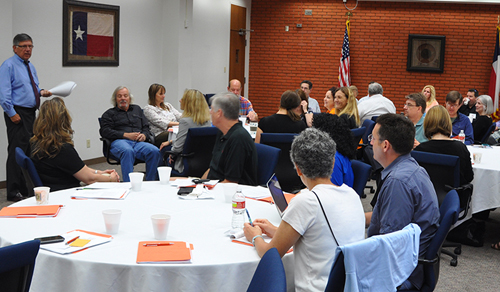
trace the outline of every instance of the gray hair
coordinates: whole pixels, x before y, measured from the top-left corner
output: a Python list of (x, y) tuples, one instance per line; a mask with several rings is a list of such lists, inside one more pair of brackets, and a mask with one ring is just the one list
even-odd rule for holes
[(14, 46), (18, 46), (20, 42), (26, 41), (30, 41), (33, 42), (31, 37), (28, 34), (24, 33), (20, 33), (15, 36), (13, 40), (13, 44)]
[(123, 86), (118, 86), (114, 91), (111, 98), (111, 102), (116, 108), (117, 104), (116, 99), (117, 92), (123, 89), (127, 89), (129, 91), (130, 103), (132, 105), (133, 97), (130, 91), (127, 87)]
[(217, 111), (221, 108), (224, 117), (230, 120), (238, 120), (240, 107), (240, 100), (238, 96), (231, 92), (227, 92), (225, 93), (220, 93), (213, 96), (210, 100), (211, 105), (213, 110)]
[(330, 178), (333, 171), (334, 159), (336, 151), (336, 145), (332, 138), (327, 133), (315, 128), (307, 128), (296, 137), (292, 143), (291, 147), (290, 156), (292, 163), (296, 164), (297, 166), (306, 177), (311, 179), (322, 178)]
[(374, 83), (370, 83), (368, 87), (368, 92), (369, 96), (375, 95), (378, 94), (383, 94), (383, 90), (382, 86), (378, 83), (376, 82), (372, 82)]
[(484, 107), (484, 111), (486, 114), (487, 115), (492, 115), (495, 110), (493, 105), (492, 98), (488, 95), (482, 95), (477, 98), (480, 100)]

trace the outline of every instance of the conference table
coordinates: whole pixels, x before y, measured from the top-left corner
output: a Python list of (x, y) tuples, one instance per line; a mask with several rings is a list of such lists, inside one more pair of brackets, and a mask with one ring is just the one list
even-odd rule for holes
[[(472, 213), (477, 213), (486, 210), (500, 207), (500, 146), (483, 146), (475, 145), (473, 146), (467, 146), (470, 153), (473, 164), (474, 178), (472, 182), (473, 186), (473, 194), (471, 198), (471, 205)], [(473, 157), (474, 153), (481, 153), (481, 163), (474, 163)]]
[[(219, 183), (212, 191), (216, 199), (206, 200), (182, 200), (177, 197), (177, 188), (157, 182), (144, 182), (140, 191), (131, 191), (124, 200), (76, 200), (70, 198), (78, 190), (72, 189), (50, 193), (49, 205), (59, 204), (64, 206), (56, 217), (42, 218), (0, 218), (0, 247), (30, 240), (34, 238), (62, 234), (77, 229), (101, 233), (106, 233), (102, 213), (106, 209), (121, 209), (122, 213), (119, 230), (110, 242), (68, 255), (62, 255), (41, 249), (37, 258), (30, 291), (169, 291), (246, 291), (260, 259), (254, 247), (232, 242), (224, 233), (230, 229), (232, 214), (231, 204), (224, 202), (223, 186)], [(166, 240), (183, 241), (193, 244), (192, 258), (191, 263), (177, 264), (136, 264), (138, 241), (155, 240), (151, 220), (152, 214), (170, 214), (171, 219)], [(246, 204), (252, 218), (266, 218), (274, 224), (279, 225), (281, 219), (274, 205), (264, 202), (247, 199)], [(287, 279), (288, 291), (294, 291), (293, 253), (288, 253), (283, 258)], [(242, 193), (268, 192), (266, 188), (242, 186)], [(37, 204), (33, 197), (12, 205), (13, 206), (28, 206)]]

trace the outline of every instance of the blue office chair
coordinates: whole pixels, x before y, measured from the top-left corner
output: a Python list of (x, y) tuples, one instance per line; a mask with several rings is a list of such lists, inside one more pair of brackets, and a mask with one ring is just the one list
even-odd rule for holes
[(356, 148), (357, 148), (362, 138), (366, 131), (366, 128), (364, 127), (359, 127), (361, 128), (357, 128), (351, 129), (351, 131), (354, 137), (354, 144)]
[[(179, 154), (174, 154), (175, 160), (179, 159), (183, 160), (184, 169), (181, 173), (173, 169), (172, 170), (171, 176), (186, 176), (201, 177), (209, 167), (212, 157), (212, 153), (218, 131), (217, 127), (197, 127), (189, 129), (186, 138), (183, 148), (183, 151)], [(165, 153), (164, 159), (173, 152), (167, 151)]]
[(255, 143), (258, 156), (258, 166), (257, 170), (258, 178), (258, 185), (265, 186), (268, 181), (274, 173), (281, 151), (280, 149), (266, 145)]
[(0, 290), (3, 291), (28, 292), (30, 287), (36, 258), (39, 251), (40, 243), (39, 239), (0, 248)]
[(373, 121), (368, 119), (363, 122), (361, 127), (365, 127), (366, 129), (366, 130), (362, 137), (363, 144), (369, 144), (368, 140), (368, 136), (371, 134), (376, 123)]
[(290, 159), (290, 151), (293, 140), (298, 134), (282, 133), (262, 133), (260, 143), (281, 149), (281, 153), (275, 171), (275, 173), (279, 181), (282, 188), (285, 192), (295, 193), (305, 187), (302, 182), (300, 178), (297, 174), (293, 164)]
[(367, 182), (370, 177), (371, 171), (371, 167), (370, 165), (357, 160), (351, 160), (351, 164), (354, 176), (353, 187), (353, 188), (356, 192), (361, 198), (365, 198), (364, 190)]
[(483, 144), (486, 143), (486, 142), (491, 134), (495, 129), (496, 127), (496, 123), (494, 123), (496, 122), (492, 123), (480, 141), (479, 142), (478, 140), (479, 144)]
[(19, 165), (21, 169), (26, 182), (28, 191), (30, 196), (34, 196), (34, 192), (33, 188), (36, 187), (43, 186), (43, 184), (34, 165), (32, 159), (27, 156), (21, 148), (16, 147), (15, 152), (15, 156), (17, 164)]
[(283, 292), (287, 291), (286, 286), (286, 277), (284, 267), (280, 256), (276, 248), (270, 248), (264, 255), (259, 263), (248, 288), (246, 292)]
[(406, 292), (415, 292), (422, 291), (429, 292), (434, 290), (438, 281), (439, 276), (440, 254), (442, 250), (441, 248), (452, 225), (457, 222), (460, 209), (460, 200), (458, 194), (455, 190), (451, 190), (446, 196), (440, 207), (440, 224), (434, 236), (431, 241), (426, 253), (423, 259), (419, 259), (419, 263), (424, 265), (424, 284), (420, 290), (403, 290)]

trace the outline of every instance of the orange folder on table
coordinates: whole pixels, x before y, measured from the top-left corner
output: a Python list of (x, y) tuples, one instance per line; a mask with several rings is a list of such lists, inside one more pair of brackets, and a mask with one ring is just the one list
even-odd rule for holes
[(0, 217), (15, 217), (22, 218), (27, 217), (25, 218), (36, 217), (54, 217), (58, 215), (60, 209), (64, 205), (41, 205), (39, 206), (34, 206), (12, 207), (5, 207), (0, 210)]
[[(285, 193), (284, 194), (285, 198), (288, 204), (290, 203), (291, 199), (293, 199), (296, 195), (297, 194)], [(274, 204), (274, 202), (271, 196), (267, 197), (258, 199), (256, 200), (261, 201), (267, 202), (273, 204)]]
[(191, 263), (191, 250), (193, 249), (193, 245), (182, 241), (141, 241), (138, 246), (137, 263)]

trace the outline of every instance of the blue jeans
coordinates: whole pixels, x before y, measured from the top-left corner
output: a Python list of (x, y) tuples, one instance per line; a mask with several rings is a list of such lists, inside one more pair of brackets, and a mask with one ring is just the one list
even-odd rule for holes
[(130, 182), (129, 173), (133, 171), (134, 162), (136, 158), (146, 161), (146, 180), (149, 181), (157, 180), (157, 167), (161, 161), (161, 157), (159, 149), (151, 143), (143, 142), (138, 142), (125, 139), (120, 139), (112, 141), (110, 151), (112, 155), (120, 159), (123, 179), (124, 182)]

